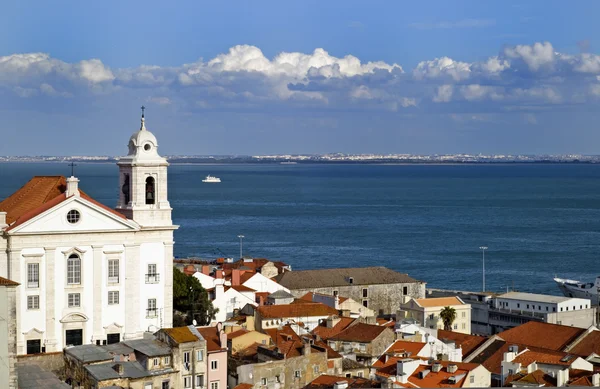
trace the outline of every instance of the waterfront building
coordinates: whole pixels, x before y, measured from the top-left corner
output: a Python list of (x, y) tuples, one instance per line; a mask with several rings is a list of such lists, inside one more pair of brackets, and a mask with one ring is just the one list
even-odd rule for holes
[(415, 319), (425, 327), (432, 329), (444, 329), (444, 324), (440, 316), (441, 311), (446, 307), (454, 308), (457, 316), (452, 324), (452, 330), (460, 333), (471, 334), (471, 306), (467, 304), (457, 297), (441, 297), (439, 298), (412, 299), (405, 303), (400, 304), (400, 310), (399, 314), (403, 319), (408, 318)]
[(437, 289), (432, 289), (428, 288), (426, 292), (427, 298), (446, 297), (457, 297), (471, 306), (471, 333), (473, 334), (485, 336), (491, 335), (494, 333), (490, 324), (489, 314), (493, 307), (492, 301), (496, 294), (489, 292), (479, 292)]
[(0, 203), (0, 275), (22, 284), (17, 290), (17, 354), (59, 351), (70, 345), (117, 343), (122, 340), (140, 338), (144, 332), (172, 326), (172, 291), (173, 231), (178, 227), (173, 225), (167, 193), (167, 160), (159, 155), (157, 138), (146, 128), (142, 115), (141, 127), (129, 138), (128, 155), (119, 159), (119, 196), (113, 209), (96, 201), (79, 188), (79, 179), (73, 175), (66, 179), (61, 176), (37, 176)]
[(310, 292), (336, 296), (345, 296), (359, 302), (365, 307), (373, 310), (378, 315), (391, 314), (396, 313), (398, 301), (402, 301), (404, 297), (425, 298), (425, 283), (412, 278), (406, 274), (400, 273), (384, 267), (365, 267), (363, 268), (345, 268), (291, 271), (286, 271), (273, 278), (281, 285), (288, 289), (295, 297), (299, 298)]

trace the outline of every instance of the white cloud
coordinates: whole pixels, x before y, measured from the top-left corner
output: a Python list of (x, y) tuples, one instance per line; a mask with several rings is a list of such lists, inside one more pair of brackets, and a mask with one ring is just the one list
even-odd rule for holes
[(445, 84), (447, 85), (443, 85), (439, 86), (437, 90), (437, 94), (433, 97), (433, 101), (436, 102), (447, 102), (451, 101), (453, 93), (453, 85), (451, 85)]
[(525, 62), (531, 71), (538, 71), (541, 67), (550, 66), (554, 63), (555, 57), (554, 47), (549, 42), (539, 43), (539, 42), (532, 45), (518, 45), (514, 47), (505, 48), (504, 54), (507, 58), (514, 59), (519, 59)]
[(419, 63), (413, 72), (416, 79), (433, 78), (437, 78), (445, 76), (449, 76), (455, 81), (465, 80), (465, 79), (469, 78), (471, 71), (471, 65), (468, 63), (456, 61), (448, 57), (440, 57), (442, 58), (437, 58), (431, 61), (423, 61)]

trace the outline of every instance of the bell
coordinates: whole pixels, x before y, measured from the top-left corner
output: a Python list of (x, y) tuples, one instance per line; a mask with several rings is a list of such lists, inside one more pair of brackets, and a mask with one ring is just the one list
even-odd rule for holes
[(149, 201), (153, 202), (154, 200), (154, 196), (153, 192), (149, 191), (146, 194), (146, 200)]

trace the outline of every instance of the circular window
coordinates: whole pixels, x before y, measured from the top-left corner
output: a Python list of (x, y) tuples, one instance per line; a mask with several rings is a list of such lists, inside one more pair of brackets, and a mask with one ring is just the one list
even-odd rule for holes
[(150, 151), (152, 147), (152, 145), (148, 143), (144, 145), (144, 150), (146, 151)]
[(67, 214), (67, 221), (72, 224), (73, 224), (77, 223), (80, 219), (81, 216), (79, 211), (75, 210), (70, 210)]

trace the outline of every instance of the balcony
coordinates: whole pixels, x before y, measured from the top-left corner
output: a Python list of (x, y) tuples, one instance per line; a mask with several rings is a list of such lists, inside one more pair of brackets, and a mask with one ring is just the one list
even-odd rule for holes
[(155, 308), (151, 308), (153, 309), (147, 309), (146, 312), (147, 310), (146, 318), (156, 318), (157, 316), (157, 309)]
[(27, 286), (27, 288), (39, 288), (39, 281), (28, 281)]
[(145, 280), (146, 284), (154, 284), (159, 283), (160, 279), (158, 272), (153, 274), (146, 274), (145, 276)]
[(119, 282), (119, 277), (117, 276), (115, 277), (108, 277), (108, 283), (111, 284), (118, 284)]

